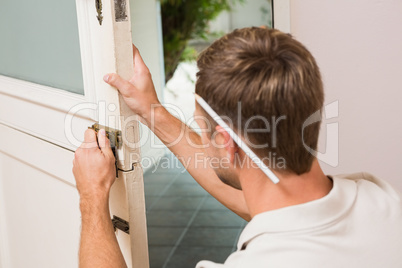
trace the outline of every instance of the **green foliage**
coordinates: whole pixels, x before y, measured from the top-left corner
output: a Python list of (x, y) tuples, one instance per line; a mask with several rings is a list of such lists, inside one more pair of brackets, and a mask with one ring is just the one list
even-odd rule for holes
[(180, 58), (180, 61), (187, 62), (191, 61), (196, 60), (197, 56), (197, 51), (194, 47), (187, 45), (183, 51)]
[(214, 19), (224, 10), (230, 10), (231, 6), (235, 1), (240, 2), (244, 0), (161, 0), (162, 23), (165, 67), (165, 76), (167, 81), (172, 77), (180, 61), (184, 59), (192, 59), (196, 57), (195, 50), (193, 49), (187, 48), (188, 41), (193, 38), (200, 38), (207, 39), (208, 33), (208, 22)]

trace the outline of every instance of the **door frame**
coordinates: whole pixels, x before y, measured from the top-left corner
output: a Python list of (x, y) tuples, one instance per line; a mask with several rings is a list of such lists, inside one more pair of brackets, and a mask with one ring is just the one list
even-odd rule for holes
[(286, 33), (291, 33), (291, 24), (290, 15), (291, 9), (290, 11), (291, 0), (272, 0), (273, 2), (273, 14), (274, 28)]

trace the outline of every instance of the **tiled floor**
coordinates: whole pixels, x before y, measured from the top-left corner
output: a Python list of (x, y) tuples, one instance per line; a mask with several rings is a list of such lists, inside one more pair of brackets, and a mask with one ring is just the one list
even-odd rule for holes
[[(235, 214), (223, 206), (198, 185), (182, 166), (171, 168), (163, 168), (161, 164), (155, 171), (150, 171), (144, 174), (145, 191), (147, 214), (149, 249), (151, 268), (193, 268), (198, 261), (206, 259), (217, 262), (224, 262), (231, 252), (235, 251), (237, 240), (246, 222)], [(174, 156), (169, 155), (162, 161), (175, 162)]]

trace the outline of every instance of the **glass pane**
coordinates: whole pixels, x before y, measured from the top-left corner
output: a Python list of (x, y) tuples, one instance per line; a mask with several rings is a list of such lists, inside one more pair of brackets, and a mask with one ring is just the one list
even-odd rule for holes
[(75, 1), (71, 0), (64, 1), (44, 0), (40, 1), (24, 0), (1, 0), (0, 7), (0, 74), (15, 78), (37, 83), (62, 89), (79, 94), (84, 94), (77, 20)]

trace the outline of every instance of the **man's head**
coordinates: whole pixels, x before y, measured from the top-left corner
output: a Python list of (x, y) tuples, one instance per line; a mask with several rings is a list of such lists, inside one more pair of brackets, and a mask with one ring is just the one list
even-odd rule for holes
[[(303, 144), (316, 150), (319, 134), (319, 123), (310, 125), (303, 130), (303, 124), (308, 117), (318, 110), (322, 109), (324, 99), (323, 86), (319, 70), (314, 58), (304, 46), (289, 35), (273, 29), (251, 28), (244, 28), (232, 32), (217, 40), (199, 56), (196, 91), (219, 115), (225, 118), (238, 134), (242, 136), (251, 149), (272, 169), (281, 172), (288, 172), (300, 175), (310, 170), (314, 157), (305, 148)], [(280, 166), (269, 160), (273, 157), (284, 159), (285, 163)], [(215, 130), (217, 125), (206, 115)], [(214, 138), (213, 134), (207, 138)]]

